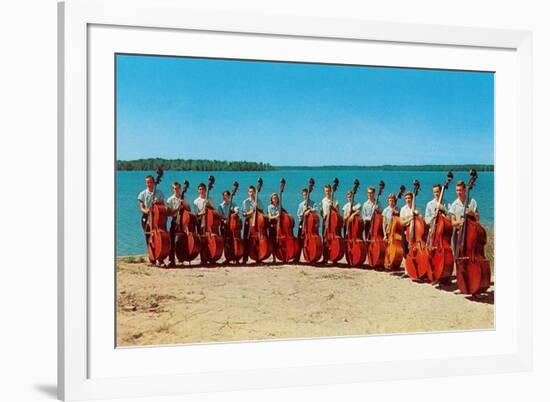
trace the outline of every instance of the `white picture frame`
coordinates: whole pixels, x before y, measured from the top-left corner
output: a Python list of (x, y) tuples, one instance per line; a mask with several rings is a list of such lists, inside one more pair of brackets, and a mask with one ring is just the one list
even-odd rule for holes
[[(114, 338), (108, 331), (110, 317), (99, 317), (107, 322), (104, 326), (95, 324), (101, 307), (94, 296), (95, 292), (113, 292), (99, 279), (91, 268), (96, 253), (89, 250), (93, 224), (94, 191), (90, 191), (98, 175), (113, 168), (94, 166), (98, 147), (104, 139), (95, 134), (98, 124), (91, 125), (90, 107), (95, 104), (97, 77), (89, 79), (97, 59), (94, 46), (100, 46), (102, 34), (91, 34), (98, 27), (108, 29), (147, 30), (142, 38), (149, 37), (154, 46), (154, 35), (165, 35), (169, 47), (169, 37), (184, 33), (255, 38), (259, 41), (295, 40), (320, 41), (353, 45), (372, 44), (382, 48), (392, 46), (416, 46), (415, 53), (450, 50), (449, 58), (454, 50), (475, 51), (490, 64), (491, 53), (506, 53), (502, 60), (503, 87), (514, 88), (508, 101), (514, 124), (503, 128), (495, 118), (496, 166), (508, 155), (506, 176), (514, 189), (521, 183), (522, 194), (532, 194), (532, 116), (532, 36), (530, 32), (474, 28), (436, 26), (354, 20), (326, 20), (306, 17), (218, 12), (184, 8), (178, 0), (142, 1), (120, 0), (70, 0), (59, 4), (59, 243), (58, 396), (65, 400), (157, 396), (183, 393), (353, 382), (375, 380), (506, 372), (530, 370), (532, 362), (531, 251), (532, 216), (528, 196), (519, 197), (519, 191), (510, 191), (509, 217), (517, 235), (510, 247), (504, 245), (495, 251), (500, 266), (505, 267), (503, 294), (510, 295), (505, 311), (493, 332), (472, 332), (460, 334), (411, 335), (420, 342), (427, 337), (447, 337), (464, 343), (477, 342), (499, 343), (502, 347), (486, 353), (475, 349), (470, 353), (459, 350), (444, 358), (421, 351), (401, 359), (367, 360), (359, 353), (355, 357), (346, 352), (366, 348), (368, 343), (380, 342), (380, 348), (395, 346), (406, 341), (406, 336), (364, 337), (312, 340), (153, 348), (131, 351), (103, 350), (109, 346), (97, 341), (102, 333)], [(135, 368), (137, 362), (151, 362), (182, 351), (184, 347), (190, 361), (192, 355), (203, 363), (199, 369), (178, 372), (168, 361), (164, 369), (143, 371)], [(236, 355), (242, 356), (243, 364), (235, 370), (221, 363), (215, 356), (225, 356), (226, 362)], [(332, 351), (327, 358), (308, 359), (329, 343)], [(304, 359), (288, 364), (272, 356), (301, 355)], [(498, 92), (495, 99), (496, 114), (511, 114), (500, 106)], [(422, 67), (450, 68), (443, 60)], [(263, 356), (263, 364), (255, 363), (246, 356)], [(505, 304), (501, 298), (496, 305), (498, 310)], [(465, 61), (456, 68), (469, 69)], [(515, 257), (520, 254), (522, 258), (521, 267)], [(118, 49), (101, 47), (111, 52)]]

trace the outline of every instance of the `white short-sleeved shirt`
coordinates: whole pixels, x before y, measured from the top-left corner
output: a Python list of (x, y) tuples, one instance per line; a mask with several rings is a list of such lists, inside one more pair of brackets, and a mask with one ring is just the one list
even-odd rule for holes
[[(350, 213), (350, 207), (351, 203), (349, 202), (348, 202), (342, 207), (342, 211), (344, 216), (348, 216)], [(353, 207), (353, 212), (359, 211), (361, 209), (361, 205), (360, 203), (356, 203)]]
[[(457, 198), (451, 205), (449, 212), (452, 216), (453, 214), (457, 220), (459, 220), (463, 218), (464, 214), (464, 205), (461, 200)], [(477, 212), (477, 203), (474, 198), (470, 199), (470, 200), (468, 208), (473, 212)]]
[(369, 220), (371, 219), (375, 209), (375, 203), (369, 199), (363, 204), (362, 208), (361, 215), (365, 218)]
[(401, 209), (400, 212), (400, 218), (403, 220), (407, 220), (412, 218), (414, 214), (412, 208), (405, 204)]
[[(327, 215), (330, 211), (331, 204), (331, 200), (326, 197), (322, 199), (321, 204), (321, 208), (322, 216), (327, 216)], [(337, 209), (339, 208), (339, 204), (337, 200), (333, 199), (332, 201), (332, 205)]]
[(183, 198), (183, 200), (175, 195), (171, 195), (166, 201), (166, 205), (169, 210), (173, 211), (177, 210), (183, 203), (184, 208), (190, 209), (190, 205), (188, 200), (187, 198)]
[(195, 199), (193, 203), (195, 208), (195, 213), (202, 212), (205, 208), (207, 204), (210, 208), (214, 208), (214, 204), (212, 200), (210, 199), (203, 198), (199, 197)]
[(147, 189), (146, 189), (141, 192), (140, 192), (138, 196), (138, 200), (144, 204), (146, 208), (150, 208), (152, 204), (153, 200), (153, 193), (155, 201), (164, 201), (164, 195), (162, 191), (157, 189), (156, 191), (151, 192)]
[[(438, 210), (437, 205), (438, 207), (438, 200), (433, 199), (427, 203), (424, 218), (427, 225), (430, 225), (433, 219), (437, 214)], [(443, 208), (444, 211), (445, 209), (445, 201), (443, 200), (441, 201), (441, 205)]]

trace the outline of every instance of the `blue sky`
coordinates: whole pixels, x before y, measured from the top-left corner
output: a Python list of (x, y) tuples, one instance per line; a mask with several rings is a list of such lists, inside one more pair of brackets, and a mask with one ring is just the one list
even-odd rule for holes
[(494, 133), (494, 76), (489, 73), (326, 65), (125, 55), (117, 55), (117, 159), (134, 159), (151, 157), (261, 161), (277, 165), (353, 165), (493, 163)]

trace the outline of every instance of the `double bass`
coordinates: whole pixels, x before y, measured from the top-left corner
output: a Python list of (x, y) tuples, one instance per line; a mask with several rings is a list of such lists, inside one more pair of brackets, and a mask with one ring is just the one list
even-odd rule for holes
[(279, 202), (279, 207), (280, 209), (279, 216), (276, 223), (276, 243), (275, 254), (276, 258), (285, 263), (295, 258), (299, 252), (299, 243), (293, 232), (295, 223), (294, 218), (290, 215), (287, 212), (283, 207), (283, 193), (287, 182), (282, 178), (280, 183)]
[(359, 214), (353, 212), (354, 199), (360, 184), (358, 179), (355, 179), (350, 202), (350, 214), (345, 223), (345, 242), (346, 246), (345, 255), (349, 266), (357, 267), (363, 264), (367, 255), (367, 247), (366, 243), (363, 239), (364, 227), (365, 227), (363, 219)]
[(244, 244), (241, 236), (241, 232), (243, 224), (237, 213), (234, 212), (231, 207), (234, 196), (238, 189), (239, 184), (236, 180), (233, 184), (233, 188), (230, 194), (229, 206), (227, 216), (225, 216), (225, 224), (223, 234), (225, 258), (227, 262), (233, 261), (238, 262), (242, 257), (244, 253)]
[(313, 178), (310, 178), (308, 184), (308, 190), (304, 208), (304, 214), (302, 220), (303, 251), (304, 259), (309, 263), (316, 263), (321, 257), (323, 253), (323, 244), (321, 236), (319, 234), (320, 219), (316, 211), (311, 210), (306, 214), (309, 208), (310, 196), (315, 184)]
[[(195, 215), (191, 214), (191, 212), (180, 205), (180, 207), (175, 218), (176, 222), (175, 251), (176, 256), (180, 262), (185, 261), (192, 261), (200, 254), (200, 238), (196, 231), (197, 224)], [(182, 204), (189, 186), (189, 182), (185, 179), (180, 197)]]
[(479, 224), (474, 216), (466, 213), (466, 209), (469, 205), (470, 201), (470, 193), (477, 179), (477, 172), (473, 168), (470, 173), (471, 178), (467, 187), (465, 208), (464, 215), (464, 221), (457, 233), (457, 241), (455, 257), (456, 267), (456, 277), (458, 287), (462, 293), (475, 295), (488, 289), (490, 285), (491, 275), (490, 264), (485, 255), (484, 249), (487, 241), (487, 235), (485, 229)]
[(453, 178), (453, 173), (449, 171), (445, 182), (442, 187), (438, 200), (438, 208), (435, 215), (432, 220), (428, 235), (427, 243), (427, 247), (429, 251), (431, 270), (433, 274), (433, 280), (443, 283), (449, 282), (453, 271), (454, 263), (453, 250), (452, 252), (451, 241), (453, 233), (453, 227), (451, 221), (439, 207), (442, 203), (444, 194)]
[(371, 267), (380, 267), (384, 266), (385, 254), (387, 244), (384, 233), (383, 222), (383, 216), (378, 207), (379, 198), (385, 187), (384, 181), (380, 181), (376, 199), (374, 205), (374, 209), (367, 238), (368, 251), (367, 255), (368, 263)]
[(168, 212), (164, 204), (164, 202), (155, 200), (157, 184), (158, 186), (160, 184), (163, 174), (163, 169), (159, 167), (156, 171), (157, 175), (155, 179), (155, 188), (153, 193), (152, 202), (148, 216), (148, 221), (149, 235), (147, 249), (148, 247), (148, 257), (150, 262), (154, 263), (157, 261), (162, 262), (169, 256), (171, 245), (170, 236), (167, 230), (167, 224)]
[(339, 183), (338, 178), (334, 178), (332, 188), (330, 201), (331, 203), (329, 213), (324, 217), (323, 228), (323, 259), (335, 263), (339, 261), (343, 256), (345, 252), (345, 243), (343, 237), (341, 236), (343, 224), (343, 219), (336, 208), (333, 203), (334, 198), (334, 194), (337, 190)]
[(221, 218), (220, 216), (209, 203), (209, 194), (214, 184), (215, 180), (213, 176), (209, 176), (208, 181), (204, 214), (202, 216), (203, 223), (201, 237), (201, 259), (203, 262), (212, 263), (218, 261), (223, 253), (224, 245), (223, 239), (220, 235)]
[(413, 218), (406, 230), (406, 234), (409, 247), (405, 262), (405, 265), (408, 276), (413, 279), (422, 279), (427, 276), (428, 280), (432, 282), (433, 278), (429, 258), (429, 253), (424, 240), (426, 236), (426, 225), (423, 217), (415, 213), (416, 205), (416, 197), (420, 188), (420, 183), (418, 180), (414, 180), (413, 185), (414, 185), (412, 206)]
[(272, 244), (269, 239), (268, 232), (269, 223), (262, 211), (258, 207), (258, 197), (263, 185), (263, 180), (259, 177), (258, 182), (257, 190), (255, 194), (254, 213), (249, 217), (249, 233), (248, 237), (249, 247), (249, 256), (258, 263), (268, 258), (272, 253)]
[[(400, 217), (398, 212), (395, 209), (392, 214), (387, 242), (387, 246), (385, 255), (384, 266), (386, 269), (391, 270), (399, 269), (403, 260), (404, 255), (403, 242), (403, 238), (404, 232)], [(400, 190), (396, 198), (396, 208), (397, 206), (397, 201), (401, 199), (406, 190), (405, 186), (401, 184)]]

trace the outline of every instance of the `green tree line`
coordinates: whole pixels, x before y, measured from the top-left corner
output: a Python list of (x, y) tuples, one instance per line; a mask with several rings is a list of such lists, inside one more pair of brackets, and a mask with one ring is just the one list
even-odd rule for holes
[(448, 170), (457, 171), (468, 171), (471, 169), (475, 169), (479, 172), (488, 171), (494, 171), (494, 165), (490, 164), (473, 164), (469, 165), (463, 164), (457, 164), (453, 165), (387, 165), (367, 166), (355, 165), (351, 166), (345, 165), (319, 166), (276, 166), (275, 169), (280, 170), (300, 169), (301, 170), (354, 170), (377, 171), (450, 171)]
[(177, 159), (147, 158), (149, 159), (127, 160), (117, 160), (117, 170), (138, 171), (150, 171), (160, 167), (166, 170), (185, 171), (253, 171), (286, 170), (296, 169), (305, 170), (349, 170), (382, 171), (447, 171), (451, 170), (456, 172), (461, 171), (468, 171), (475, 168), (478, 172), (484, 172), (494, 171), (494, 165), (488, 164), (419, 165), (388, 165), (366, 166), (356, 165), (350, 166), (342, 165), (320, 166), (273, 166), (269, 163), (241, 161), (230, 161), (195, 159)]
[(150, 171), (160, 167), (166, 170), (183, 171), (260, 171), (274, 170), (273, 166), (267, 163), (259, 162), (237, 161), (206, 160), (198, 159), (175, 159), (149, 158), (148, 159), (128, 160), (117, 160), (117, 170), (136, 171)]

